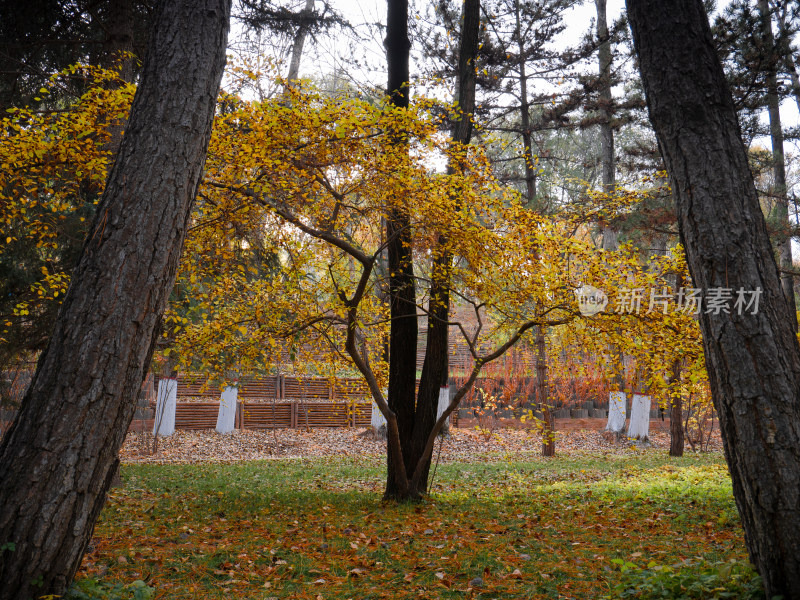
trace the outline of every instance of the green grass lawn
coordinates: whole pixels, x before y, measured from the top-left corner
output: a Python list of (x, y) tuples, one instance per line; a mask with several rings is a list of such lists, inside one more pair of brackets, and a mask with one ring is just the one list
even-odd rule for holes
[(621, 575), (619, 563), (674, 565), (684, 560), (718, 562), (746, 557), (726, 466), (718, 453), (674, 459), (653, 450), (625, 455), (590, 455), (489, 463), (439, 465), (430, 500), (418, 504), (397, 505), (380, 501), (385, 467), (379, 458), (260, 461), (225, 465), (123, 465), (123, 487), (114, 489), (97, 525), (92, 547), (78, 577), (126, 584), (141, 578), (155, 589), (155, 598), (307, 598), (311, 599), (444, 598), (598, 598), (608, 594)]

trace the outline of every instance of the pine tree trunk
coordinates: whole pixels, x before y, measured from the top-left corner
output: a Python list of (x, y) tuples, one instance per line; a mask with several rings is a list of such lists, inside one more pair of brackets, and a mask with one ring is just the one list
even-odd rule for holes
[(777, 76), (778, 70), (778, 57), (772, 30), (771, 13), (768, 0), (758, 0), (758, 7), (762, 23), (762, 52), (767, 56), (767, 71), (766, 75), (767, 89), (767, 105), (769, 118), (773, 168), (773, 191), (775, 203), (773, 213), (776, 222), (781, 225), (778, 244), (779, 264), (782, 271), (781, 280), (784, 293), (790, 305), (791, 316), (795, 331), (797, 331), (796, 309), (794, 291), (794, 278), (789, 271), (793, 269), (791, 238), (787, 233), (789, 225), (789, 213), (786, 178), (784, 147), (784, 139), (781, 121)]
[(522, 32), (523, 25), (521, 21), (520, 8), (520, 0), (515, 0), (514, 4), (515, 18), (515, 29), (514, 33), (519, 51), (518, 63), (520, 90), (520, 120), (523, 145), (523, 157), (525, 165), (526, 201), (529, 209), (533, 209), (536, 195), (536, 173), (534, 168), (535, 162), (532, 146), (532, 131), (530, 121), (530, 104), (527, 86), (526, 57), (524, 39)]
[(225, 56), (230, 0), (173, 0), (160, 6), (143, 72), (123, 141), (51, 338), (14, 423), (0, 447), (0, 545), (6, 545), (0, 557), (0, 600), (16, 600), (63, 592), (78, 568), (118, 462), (117, 455), (133, 416), (137, 397), (151, 356), (159, 322), (173, 284), (191, 208), (203, 167)]
[(800, 436), (800, 350), (747, 159), (735, 111), (701, 0), (627, 0), (628, 13), (651, 118), (670, 177), (679, 219), (680, 233), (694, 285), (705, 291), (715, 288), (750, 291), (761, 290), (759, 309), (700, 314), (700, 321), (711, 388), (749, 555), (764, 580), (767, 596), (797, 597), (800, 586)]
[[(425, 448), (437, 420), (439, 399), (442, 388), (449, 384), (449, 333), (452, 254), (447, 247), (447, 240), (441, 235), (438, 241), (438, 251), (433, 258), (425, 354), (416, 405), (414, 429), (408, 450), (408, 457), (413, 463), (409, 475), (416, 470), (418, 461), (424, 461), (420, 477), (415, 484), (422, 492), (426, 490), (431, 461), (431, 456), (424, 456)], [(463, 8), (456, 95), (460, 116), (456, 121), (451, 132), (451, 139), (454, 144), (466, 145), (470, 143), (473, 127), (473, 115), (475, 108), (475, 59), (477, 55), (480, 14), (479, 0), (465, 0)], [(461, 165), (448, 164), (448, 173), (454, 173), (461, 170)]]
[[(600, 117), (601, 164), (603, 189), (606, 194), (613, 193), (615, 186), (615, 164), (614, 133), (611, 121), (611, 111), (613, 99), (611, 89), (612, 52), (607, 23), (607, 15), (606, 0), (595, 0), (597, 18), (596, 25), (596, 32), (600, 44), (598, 50), (598, 77)], [(618, 234), (611, 224), (605, 224), (602, 228), (602, 248), (608, 250), (616, 250), (618, 246)]]
[[(416, 386), (416, 358), (418, 334), (416, 298), (410, 220), (407, 211), (396, 210), (387, 216), (386, 230), (389, 280), (390, 312), (388, 406), (396, 414), (401, 448), (406, 449), (410, 443), (414, 427)], [(387, 11), (387, 33), (385, 42), (388, 68), (388, 92), (393, 105), (400, 108), (407, 108), (409, 104), (409, 71), (408, 0), (388, 0)], [(387, 449), (388, 466), (385, 498), (404, 499), (403, 484), (400, 480), (407, 476), (396, 471), (400, 462), (395, 455), (396, 450), (390, 443)], [(414, 459), (404, 450), (402, 460), (407, 474), (414, 470)], [(399, 131), (393, 143), (400, 146), (399, 152), (408, 152), (407, 144), (402, 136)]]
[[(305, 22), (301, 21), (297, 31), (293, 42), (292, 51), (289, 68), (287, 76), (287, 86), (294, 86), (298, 80), (300, 63), (308, 27)], [(306, 0), (305, 7), (301, 14), (310, 16), (313, 12), (315, 0)]]

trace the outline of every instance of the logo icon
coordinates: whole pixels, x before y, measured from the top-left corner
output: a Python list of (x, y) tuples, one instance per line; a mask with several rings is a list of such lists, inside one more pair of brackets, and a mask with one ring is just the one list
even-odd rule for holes
[(578, 306), (580, 313), (584, 316), (593, 316), (603, 311), (608, 304), (608, 297), (602, 290), (590, 285), (583, 285), (575, 291), (578, 301)]

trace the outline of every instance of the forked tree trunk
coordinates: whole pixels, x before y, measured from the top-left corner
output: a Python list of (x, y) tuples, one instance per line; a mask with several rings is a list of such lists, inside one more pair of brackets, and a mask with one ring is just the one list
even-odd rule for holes
[(225, 56), (230, 0), (172, 0), (160, 5), (140, 84), (134, 100), (127, 129), (53, 333), (13, 425), (0, 449), (0, 600), (17, 600), (49, 594), (62, 594), (79, 565), (118, 461), (117, 455), (135, 411), (137, 394), (151, 356), (158, 324), (172, 288), (189, 216), (204, 164)]
[(702, 313), (700, 320), (713, 401), (717, 411), (736, 502), (742, 519), (748, 551), (764, 582), (768, 597), (796, 598), (800, 592), (800, 452), (800, 347), (794, 333), (790, 309), (785, 297), (741, 137), (735, 109), (711, 35), (702, 0), (627, 0), (628, 15), (640, 66), (649, 112), (670, 177), (676, 202), (681, 236), (694, 285), (705, 291), (715, 288), (761, 292), (758, 310)]
[[(401, 463), (395, 457), (396, 450), (390, 442), (387, 448), (388, 473), (384, 497), (401, 501), (418, 499), (426, 493), (431, 457), (427, 450), (428, 441), (436, 423), (440, 390), (448, 382), (448, 338), (450, 271), (451, 255), (444, 247), (434, 260), (425, 357), (417, 395), (416, 386), (416, 359), (418, 330), (410, 222), (408, 214), (398, 211), (387, 218), (387, 244), (389, 261), (391, 310), (388, 406), (396, 415), (404, 473), (397, 472)], [(454, 128), (452, 139), (458, 143), (469, 143), (472, 130), (471, 114), (474, 109), (474, 62), (478, 44), (479, 0), (465, 0), (459, 62), (458, 101), (462, 116)], [(388, 90), (393, 104), (399, 107), (408, 107), (408, 55), (410, 46), (407, 22), (408, 0), (388, 0), (386, 45), (389, 74)], [(421, 464), (420, 477), (411, 478)], [(405, 146), (406, 142), (398, 138), (397, 143)]]
[[(453, 255), (444, 236), (439, 236), (437, 249), (432, 260), (430, 298), (428, 308), (427, 331), (425, 354), (417, 398), (414, 428), (408, 450), (408, 457), (413, 464), (409, 476), (415, 469), (419, 460), (425, 461), (419, 481), (415, 484), (423, 492), (428, 489), (428, 479), (431, 457), (424, 457), (424, 451), (439, 414), (439, 399), (442, 388), (448, 387), (449, 375), (449, 336), (451, 276)], [(456, 145), (469, 145), (473, 129), (473, 115), (475, 108), (475, 60), (477, 55), (480, 14), (478, 0), (464, 0), (462, 11), (462, 22), (456, 90), (456, 100), (460, 114), (453, 126), (451, 133), (452, 143)], [(448, 174), (462, 171), (462, 166), (451, 161), (448, 165)]]

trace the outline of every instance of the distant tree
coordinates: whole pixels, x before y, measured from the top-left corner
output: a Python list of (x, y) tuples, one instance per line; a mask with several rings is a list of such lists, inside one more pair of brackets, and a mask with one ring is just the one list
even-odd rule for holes
[[(349, 28), (349, 23), (326, 1), (305, 0), (299, 9), (296, 4), (272, 0), (241, 0), (237, 5), (235, 16), (244, 26), (244, 31), (234, 45), (235, 49), (240, 49), (248, 62), (256, 61), (264, 65), (264, 59), (272, 61), (284, 79), (284, 84), (289, 85), (298, 80), (302, 54), (308, 50), (308, 40), (316, 41), (334, 31)], [(264, 90), (258, 89), (259, 99), (264, 99), (267, 95)], [(263, 79), (254, 80), (249, 82), (258, 87)], [(267, 53), (268, 57), (258, 56)]]
[(61, 98), (68, 100), (81, 95), (84, 89), (82, 79), (63, 80), (48, 98), (43, 98), (39, 92), (52, 75), (76, 63), (81, 63), (119, 69), (123, 81), (131, 82), (140, 70), (139, 61), (146, 45), (153, 16), (154, 0), (100, 0), (96, 2), (62, 2), (55, 0), (33, 0), (26, 2), (3, 0), (0, 4), (0, 113), (10, 107), (42, 104), (51, 106)]
[(72, 271), (79, 255), (113, 158), (114, 134), (128, 113), (134, 86), (121, 84), (118, 73), (84, 65), (68, 69), (40, 91), (42, 97), (65, 81), (78, 77), (88, 82), (86, 92), (68, 107), (55, 112), (13, 108), (0, 121), (0, 126), (7, 133), (0, 141), (0, 162), (5, 166), (0, 175), (0, 254), (0, 370), (19, 360), (30, 359), (45, 347), (51, 333)]
[(778, 76), (782, 59), (778, 52), (782, 45), (776, 42), (772, 26), (773, 17), (772, 10), (768, 0), (758, 0), (757, 4), (760, 23), (758, 41), (764, 64), (766, 89), (766, 103), (769, 119), (769, 129), (772, 149), (773, 175), (773, 189), (770, 190), (774, 200), (773, 218), (778, 224), (779, 237), (777, 241), (782, 286), (788, 302), (795, 331), (797, 330), (796, 302), (794, 288), (793, 263), (791, 237), (788, 233), (789, 225), (789, 209), (783, 129), (780, 108), (781, 95), (779, 91)]
[[(102, 0), (90, 3), (68, 3), (49, 0), (33, 0), (27, 3), (0, 1), (0, 117), (11, 116), (14, 109), (38, 110), (28, 117), (37, 125), (49, 118), (51, 134), (79, 116), (63, 114), (64, 110), (80, 112), (87, 104), (79, 99), (92, 87), (118, 88), (132, 82), (140, 70), (140, 58), (146, 44), (153, 11), (153, 0)], [(15, 234), (26, 229), (23, 222), (3, 220), (2, 226), (6, 242), (0, 253), (0, 370), (14, 362), (31, 358), (44, 348), (54, 324), (60, 302), (39, 302), (35, 313), (19, 314), (19, 302), (31, 301), (53, 277), (67, 277), (77, 259), (99, 198), (96, 173), (90, 156), (71, 155), (71, 165), (91, 165), (72, 169), (67, 161), (50, 156), (46, 161), (20, 159), (16, 169), (4, 174), (5, 183), (14, 180), (14, 186), (4, 188), (7, 195), (27, 196), (19, 193), (20, 176), (29, 171), (35, 177), (45, 170), (51, 171), (53, 194), (71, 206), (80, 206), (80, 211), (62, 210), (58, 219), (49, 211), (35, 215), (48, 201), (48, 192), (43, 189), (21, 221), (45, 220), (60, 233), (56, 250), (43, 251), (42, 246)], [(103, 163), (118, 150), (124, 118), (105, 119), (102, 113), (82, 116), (88, 120), (87, 127), (100, 124), (105, 130), (91, 133), (105, 137), (106, 148), (94, 147)], [(89, 65), (115, 72), (100, 76), (91, 69), (70, 69), (75, 64)], [(9, 136), (5, 141), (6, 148), (30, 136)], [(22, 112), (16, 112), (16, 122), (26, 129)], [(119, 108), (111, 101), (108, 112)]]
[[(767, 0), (738, 0), (731, 3), (716, 20), (714, 30), (717, 43), (725, 63), (739, 113), (740, 121), (746, 129), (746, 140), (761, 135), (769, 135), (772, 149), (772, 176), (770, 189), (762, 190), (770, 205), (769, 225), (778, 254), (784, 292), (794, 308), (791, 314), (796, 315), (789, 209), (784, 142), (785, 135), (782, 123), (780, 104), (790, 88), (780, 82), (780, 77), (792, 60), (786, 60), (786, 54), (791, 55), (791, 29), (787, 22), (787, 9)], [(764, 129), (759, 118), (765, 111), (768, 116), (768, 127)], [(777, 25), (778, 37), (774, 31), (774, 21)], [(793, 320), (797, 329), (796, 316)]]

